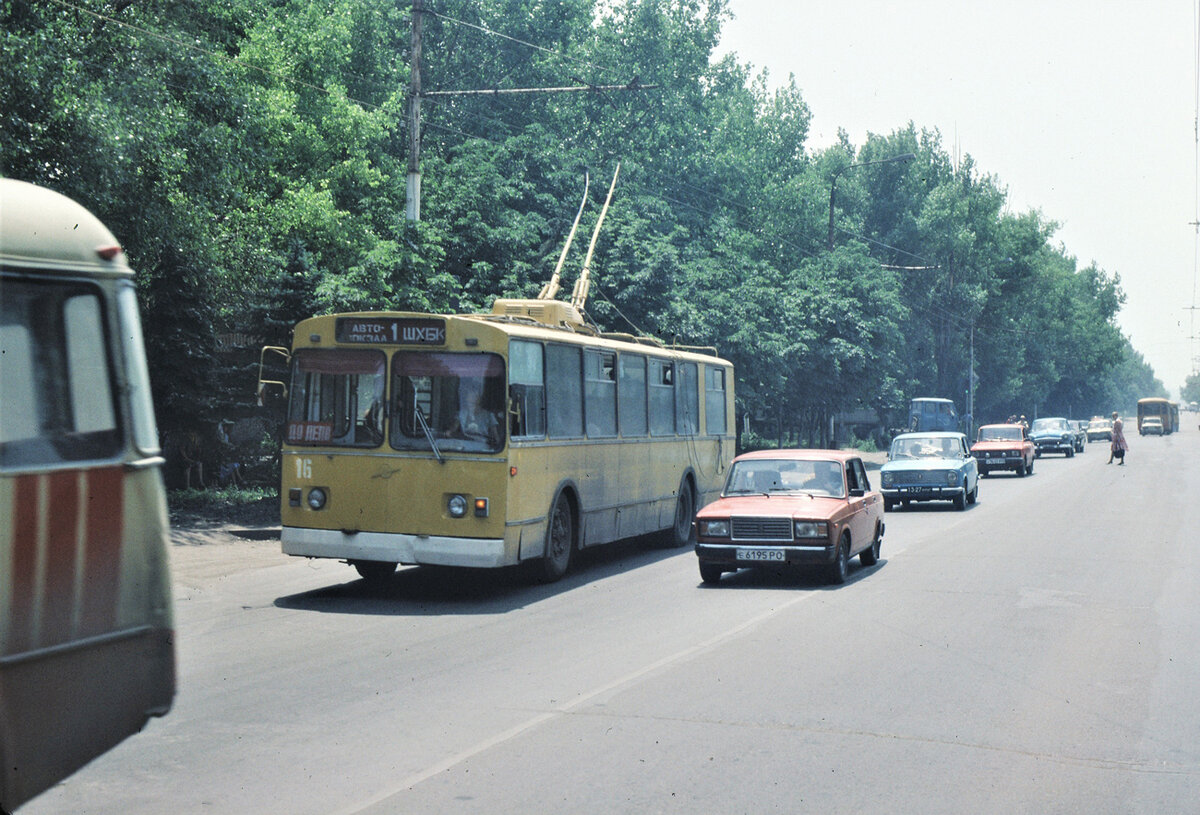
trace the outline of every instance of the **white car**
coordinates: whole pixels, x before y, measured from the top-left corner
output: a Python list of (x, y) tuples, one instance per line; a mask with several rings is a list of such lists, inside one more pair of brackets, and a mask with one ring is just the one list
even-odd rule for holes
[(1146, 417), (1142, 422), (1140, 429), (1141, 436), (1150, 435), (1157, 435), (1162, 436), (1164, 432), (1163, 424), (1160, 417)]

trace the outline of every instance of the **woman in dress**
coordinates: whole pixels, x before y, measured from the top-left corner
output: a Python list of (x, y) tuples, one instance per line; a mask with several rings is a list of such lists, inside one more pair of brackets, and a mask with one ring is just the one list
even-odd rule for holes
[(1129, 447), (1123, 432), (1123, 423), (1118, 413), (1114, 411), (1112, 415), (1113, 419), (1112, 435), (1110, 459), (1107, 463), (1112, 463), (1114, 457), (1119, 459), (1119, 466), (1125, 463), (1124, 458), (1125, 454)]

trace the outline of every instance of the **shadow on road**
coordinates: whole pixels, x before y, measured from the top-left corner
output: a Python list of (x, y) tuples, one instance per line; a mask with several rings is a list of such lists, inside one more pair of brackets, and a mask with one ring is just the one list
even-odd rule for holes
[[(672, 557), (695, 557), (690, 546), (677, 549), (656, 548), (652, 540), (633, 539), (575, 552), (571, 570), (562, 580), (551, 584), (534, 583), (524, 568), (478, 569), (425, 566), (402, 567), (388, 579), (374, 583), (359, 579), (278, 598), (275, 607), (326, 613), (406, 616), (496, 614), (530, 606), (547, 598)], [(356, 574), (351, 567), (346, 566), (348, 577)]]

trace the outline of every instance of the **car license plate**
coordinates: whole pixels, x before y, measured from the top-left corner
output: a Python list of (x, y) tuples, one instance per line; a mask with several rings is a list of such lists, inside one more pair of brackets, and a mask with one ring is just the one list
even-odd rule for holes
[(757, 549), (738, 548), (736, 552), (736, 560), (763, 561), (779, 561), (781, 562), (785, 560), (785, 552), (777, 549)]

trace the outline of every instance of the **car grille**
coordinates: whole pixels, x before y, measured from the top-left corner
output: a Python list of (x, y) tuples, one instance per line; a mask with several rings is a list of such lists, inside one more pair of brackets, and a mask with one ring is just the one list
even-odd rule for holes
[(789, 541), (793, 540), (793, 527), (791, 518), (772, 518), (732, 517), (731, 522), (732, 538), (746, 540), (768, 540)]

